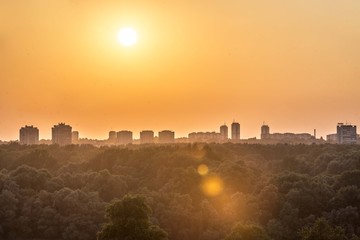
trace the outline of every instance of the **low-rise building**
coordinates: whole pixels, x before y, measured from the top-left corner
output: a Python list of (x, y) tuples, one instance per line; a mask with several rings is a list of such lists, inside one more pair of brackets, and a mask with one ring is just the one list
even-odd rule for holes
[(223, 136), (219, 133), (215, 132), (193, 132), (188, 135), (190, 143), (191, 142), (220, 142), (220, 141), (222, 137)]
[(338, 135), (336, 134), (329, 134), (327, 135), (326, 136), (326, 141), (329, 143), (338, 143)]
[(72, 131), (72, 143), (78, 143), (79, 139), (79, 132), (77, 131)]

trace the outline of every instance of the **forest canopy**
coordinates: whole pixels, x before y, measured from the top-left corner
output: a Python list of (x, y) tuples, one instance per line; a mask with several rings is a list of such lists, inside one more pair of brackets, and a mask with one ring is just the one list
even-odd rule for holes
[(96, 147), (89, 145), (40, 145), (26, 146), (13, 143), (0, 146), (0, 239), (66, 239), (81, 240), (96, 239), (104, 226), (109, 223), (109, 209), (126, 196), (138, 196), (141, 200), (146, 213), (146, 227), (156, 228), (164, 239), (179, 240), (208, 240), (241, 239), (248, 235), (250, 239), (277, 239), (281, 240), (312, 239), (360, 239), (360, 145), (294, 145), (209, 144), (131, 145), (124, 147)]

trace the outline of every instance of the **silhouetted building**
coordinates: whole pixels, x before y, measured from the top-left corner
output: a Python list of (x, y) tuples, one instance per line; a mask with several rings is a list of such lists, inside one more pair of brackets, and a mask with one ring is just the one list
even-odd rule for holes
[(78, 143), (79, 139), (79, 132), (77, 131), (73, 131), (72, 134), (72, 143)]
[(233, 122), (231, 125), (231, 139), (234, 140), (239, 140), (240, 138), (240, 124), (236, 122)]
[(269, 139), (270, 137), (270, 130), (269, 126), (264, 124), (263, 126), (262, 124), (261, 131), (261, 139)]
[(150, 143), (154, 143), (154, 132), (150, 130), (145, 130), (140, 132), (140, 143), (143, 144)]
[(273, 140), (286, 141), (304, 141), (313, 140), (314, 138), (311, 134), (307, 133), (273, 133), (268, 135), (269, 137), (267, 138)]
[(190, 143), (191, 142), (219, 142), (221, 138), (221, 134), (220, 133), (212, 132), (193, 132), (188, 135)]
[(124, 131), (119, 131), (117, 134), (117, 139), (118, 143), (123, 145), (130, 144), (132, 143), (133, 139), (133, 133), (130, 131), (122, 130)]
[(337, 140), (339, 144), (355, 144), (357, 141), (357, 133), (356, 126), (354, 125), (349, 125), (341, 123), (338, 123), (337, 128)]
[(54, 125), (54, 126), (52, 129), (52, 143), (55, 144), (63, 145), (67, 145), (72, 143), (72, 127), (69, 125), (64, 124), (66, 123), (59, 123), (58, 125)]
[(221, 140), (227, 140), (228, 138), (228, 129), (227, 125), (223, 124), (225, 125), (220, 126), (220, 130)]
[(38, 144), (39, 140), (39, 132), (38, 128), (31, 126), (33, 125), (29, 126), (25, 125), (27, 126), (21, 128), (19, 131), (19, 143), (22, 144), (30, 145), (33, 144)]
[(117, 133), (115, 131), (111, 131), (109, 132), (109, 136), (108, 140), (113, 141), (115, 141), (117, 137)]
[(338, 135), (336, 134), (330, 134), (326, 135), (326, 141), (330, 143), (337, 143), (338, 141)]
[(174, 143), (175, 139), (175, 133), (173, 131), (167, 130), (163, 130), (158, 133), (159, 139), (159, 143)]
[(261, 127), (261, 140), (266, 140), (266, 142), (271, 143), (276, 143), (280, 142), (285, 143), (313, 143), (315, 139), (316, 138), (312, 135), (308, 133), (270, 133), (270, 127), (267, 125), (263, 124)]

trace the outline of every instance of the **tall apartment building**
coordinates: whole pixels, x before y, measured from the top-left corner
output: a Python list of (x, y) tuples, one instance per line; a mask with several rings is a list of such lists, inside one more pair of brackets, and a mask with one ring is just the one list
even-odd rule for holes
[(64, 124), (66, 123), (59, 123), (58, 125), (54, 125), (52, 128), (52, 143), (54, 144), (65, 145), (72, 144), (72, 127), (69, 125)]
[(25, 125), (27, 126), (21, 128), (19, 131), (19, 143), (22, 144), (30, 145), (34, 144), (38, 144), (39, 140), (39, 132), (38, 128), (31, 126), (33, 125), (29, 126)]
[(154, 143), (154, 132), (150, 130), (145, 130), (140, 132), (140, 142), (141, 144)]
[(225, 125), (220, 126), (220, 130), (221, 140), (227, 140), (228, 138), (228, 129), (227, 125), (223, 124)]
[(357, 141), (357, 132), (356, 127), (355, 125), (351, 125), (340, 123), (338, 123), (337, 128), (337, 142), (340, 144), (355, 144)]
[(129, 144), (131, 144), (133, 140), (133, 133), (130, 131), (125, 130), (117, 132), (117, 140), (118, 144), (124, 145)]
[(231, 139), (234, 140), (240, 140), (240, 124), (237, 122), (233, 122), (231, 125)]
[(266, 139), (270, 138), (270, 129), (268, 125), (263, 124), (261, 128), (261, 139)]
[(175, 132), (168, 130), (162, 130), (164, 131), (160, 131), (158, 137), (159, 135), (159, 143), (174, 143), (175, 141)]

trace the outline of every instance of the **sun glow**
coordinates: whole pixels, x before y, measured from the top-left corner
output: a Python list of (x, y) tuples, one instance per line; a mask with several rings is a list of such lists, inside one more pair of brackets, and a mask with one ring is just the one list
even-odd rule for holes
[(137, 41), (138, 38), (137, 33), (133, 28), (127, 27), (122, 29), (121, 29), (119, 33), (117, 38), (119, 43), (126, 47), (128, 47), (134, 45)]

